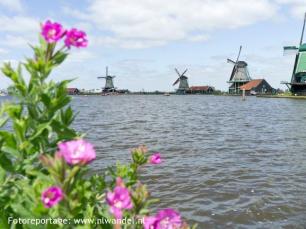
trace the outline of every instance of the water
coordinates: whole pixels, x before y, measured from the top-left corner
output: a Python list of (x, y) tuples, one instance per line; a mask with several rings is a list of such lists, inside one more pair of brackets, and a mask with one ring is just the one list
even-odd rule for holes
[(142, 180), (148, 184), (153, 196), (162, 199), (156, 208), (172, 207), (179, 210), (189, 223), (198, 223), (200, 228), (306, 228), (306, 100), (270, 99), (249, 97), (243, 103), (240, 97), (206, 96), (120, 96), (98, 97), (74, 97), (73, 105), (80, 113), (76, 121), (76, 128), (87, 133), (87, 138), (97, 146), (98, 158), (93, 165), (93, 169), (99, 171), (117, 160), (126, 161), (130, 156), (128, 150), (140, 144), (145, 144), (151, 149), (162, 153), (164, 163), (157, 166), (149, 166), (144, 169)]
[(241, 101), (240, 97), (206, 96), (160, 96), (93, 96), (73, 98), (73, 107), (80, 112), (75, 122), (75, 127), (80, 131), (87, 133), (87, 138), (95, 144), (98, 152), (97, 158), (92, 167), (97, 173), (118, 160), (125, 162), (130, 158), (130, 149), (144, 143), (152, 150), (161, 152), (164, 161), (161, 165), (145, 167), (141, 179), (147, 184), (154, 197), (160, 198), (161, 202), (154, 207), (158, 209), (168, 207), (178, 209), (189, 223), (199, 223), (199, 229), (208, 228), (306, 228), (306, 100), (271, 99), (248, 97), (246, 101)]
[(98, 158), (92, 168), (98, 171), (118, 160), (124, 161), (129, 158), (129, 149), (141, 144), (146, 144), (150, 149), (162, 152), (164, 163), (158, 166), (150, 166), (145, 169), (142, 180), (148, 184), (153, 196), (162, 199), (157, 208), (171, 207), (178, 209), (189, 222), (199, 224), (199, 228), (303, 228), (306, 224), (306, 130), (306, 101), (302, 100), (251, 98), (244, 102), (238, 97), (206, 96), (115, 96), (111, 97), (74, 97), (73, 105), (80, 113), (76, 121), (76, 128), (87, 133), (87, 138), (97, 146)]

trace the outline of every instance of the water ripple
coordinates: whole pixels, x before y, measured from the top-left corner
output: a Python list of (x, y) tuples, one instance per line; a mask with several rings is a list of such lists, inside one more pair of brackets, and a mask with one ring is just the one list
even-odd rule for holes
[(306, 130), (306, 101), (298, 100), (249, 98), (243, 103), (239, 97), (205, 96), (111, 96), (109, 97), (75, 97), (73, 101), (74, 108), (80, 112), (75, 125), (78, 130), (87, 133), (87, 138), (97, 146), (98, 158), (93, 165), (93, 170), (98, 171), (112, 164), (117, 160), (125, 161), (129, 160), (129, 149), (141, 144), (146, 144), (150, 149), (162, 152), (164, 161), (162, 165), (145, 167), (141, 179), (148, 184), (153, 196), (162, 200), (155, 208), (171, 207), (176, 208), (191, 222), (199, 224), (199, 228), (306, 228)]

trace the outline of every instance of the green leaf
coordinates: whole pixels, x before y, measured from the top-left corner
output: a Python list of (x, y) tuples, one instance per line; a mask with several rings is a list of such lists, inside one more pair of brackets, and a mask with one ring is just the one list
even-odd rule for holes
[(3, 184), (6, 176), (6, 171), (2, 168), (0, 166), (0, 184)]
[(0, 152), (0, 166), (6, 170), (12, 172), (14, 171), (14, 168), (12, 163), (11, 160), (8, 159), (4, 152)]
[(3, 146), (1, 149), (1, 151), (16, 158), (18, 158), (22, 156), (19, 151), (15, 148), (14, 148), (7, 146)]
[(40, 48), (36, 48), (40, 51), (45, 51), (47, 48), (47, 43), (44, 38), (43, 38), (41, 34), (39, 34), (39, 43), (41, 48), (39, 49)]
[(5, 103), (3, 106), (3, 108), (8, 115), (9, 115), (11, 119), (17, 119), (15, 118), (19, 119), (21, 117), (22, 113), (22, 106), (18, 104), (9, 103)]
[(44, 93), (41, 95), (41, 98), (44, 105), (48, 108), (50, 107), (51, 100), (48, 94)]
[(59, 65), (67, 58), (68, 54), (68, 53), (60, 51), (58, 51), (53, 57), (52, 59), (54, 64), (55, 65)]
[(37, 120), (40, 116), (37, 108), (38, 108), (37, 106), (30, 104), (29, 104), (27, 108), (28, 108), (28, 111), (31, 118), (36, 118)]
[(0, 228), (5, 229), (9, 229), (10, 227), (8, 223), (8, 218), (6, 214), (3, 210), (0, 210)]
[(15, 119), (13, 125), (15, 132), (16, 136), (20, 137), (18, 138), (20, 139), (24, 139), (26, 130), (26, 121), (23, 119)]
[(2, 127), (6, 124), (9, 119), (8, 117), (2, 117), (4, 118), (0, 118), (0, 127)]
[(14, 82), (18, 82), (18, 77), (16, 73), (13, 69), (10, 63), (4, 63), (3, 67), (1, 69), (4, 75), (11, 79)]
[(64, 112), (62, 109), (61, 114), (61, 121), (66, 125), (70, 125), (73, 121), (75, 117), (73, 114), (73, 111), (71, 107), (68, 107)]
[(1, 131), (0, 129), (0, 141), (5, 142), (5, 145), (10, 146), (13, 148), (16, 147), (16, 142), (15, 135), (7, 131)]
[(44, 123), (38, 125), (37, 130), (36, 128), (35, 134), (30, 137), (29, 138), (30, 142), (31, 141), (36, 138), (40, 135), (41, 135), (43, 131), (47, 129), (48, 131), (50, 128), (50, 123), (51, 121)]
[(32, 211), (26, 208), (26, 207), (21, 204), (23, 203), (14, 202), (16, 203), (11, 204), (11, 206), (16, 213), (19, 213), (17, 214), (24, 218), (32, 218), (33, 216), (31, 212)]
[(56, 111), (60, 109), (65, 107), (66, 105), (70, 103), (71, 99), (69, 96), (64, 96), (66, 97), (62, 97), (58, 98), (60, 99), (52, 100), (51, 104), (52, 102), (52, 111)]

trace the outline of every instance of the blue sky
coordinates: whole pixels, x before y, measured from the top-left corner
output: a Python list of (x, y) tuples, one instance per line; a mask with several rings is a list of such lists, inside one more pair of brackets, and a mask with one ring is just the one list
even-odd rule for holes
[[(306, 7), (305, 0), (153, 0), (55, 0), (51, 1), (33, 0), (0, 0), (0, 62), (9, 61), (16, 63), (32, 53), (26, 43), (36, 43), (39, 30), (39, 22), (49, 19), (60, 22), (67, 28), (74, 27), (87, 31), (89, 42), (89, 47), (85, 49), (73, 49), (68, 60), (51, 75), (54, 80), (73, 78), (78, 78), (69, 86), (88, 89), (103, 87), (104, 82), (96, 77), (105, 74), (105, 65), (109, 66), (111, 74), (116, 75), (115, 86), (122, 89), (139, 90), (164, 90), (171, 91), (176, 88), (171, 85), (176, 79), (175, 67), (182, 71), (188, 67), (189, 85), (211, 85), (219, 89), (226, 90), (228, 86), (226, 82), (230, 75), (232, 66), (226, 63), (226, 58), (235, 59), (240, 45), (243, 45), (241, 59), (248, 61), (251, 78), (264, 78), (275, 88), (284, 88), (279, 81), (290, 80), (294, 56), (283, 56), (282, 49), (283, 45), (295, 45), (299, 43), (303, 17)], [(1, 75), (1, 88), (5, 88), (9, 85), (9, 81)]]

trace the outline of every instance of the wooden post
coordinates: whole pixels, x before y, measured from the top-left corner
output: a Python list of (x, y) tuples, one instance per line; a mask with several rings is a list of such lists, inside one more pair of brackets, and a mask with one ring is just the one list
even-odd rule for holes
[(245, 101), (246, 99), (245, 93), (245, 89), (243, 89), (242, 92), (242, 100)]

